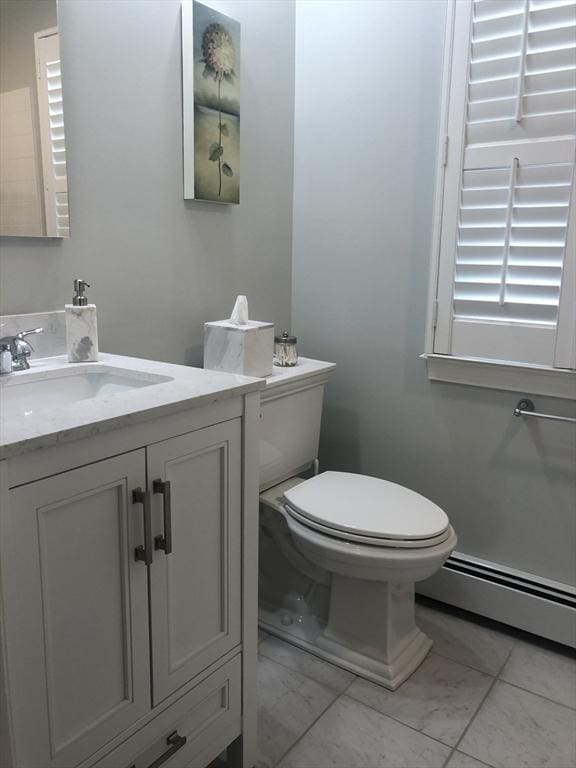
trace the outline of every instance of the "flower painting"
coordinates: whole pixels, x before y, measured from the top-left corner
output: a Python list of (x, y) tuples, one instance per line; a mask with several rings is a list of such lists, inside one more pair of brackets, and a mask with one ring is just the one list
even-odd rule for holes
[(184, 137), (184, 198), (223, 203), (239, 203), (240, 175), (240, 24), (200, 3), (190, 0), (182, 0), (183, 63)]

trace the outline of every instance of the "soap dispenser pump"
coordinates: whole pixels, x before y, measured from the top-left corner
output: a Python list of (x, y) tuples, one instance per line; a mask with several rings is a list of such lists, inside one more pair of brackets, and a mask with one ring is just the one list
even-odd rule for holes
[(74, 282), (74, 295), (72, 299), (72, 304), (65, 304), (66, 328), (68, 361), (72, 363), (83, 362), (93, 362), (98, 360), (98, 342), (96, 304), (88, 304), (88, 299), (84, 292), (86, 288), (91, 286), (85, 280), (77, 278)]
[(91, 286), (87, 282), (81, 279), (74, 279), (74, 288), (75, 294), (72, 301), (73, 306), (87, 306), (88, 302), (87, 298), (84, 294), (85, 288)]

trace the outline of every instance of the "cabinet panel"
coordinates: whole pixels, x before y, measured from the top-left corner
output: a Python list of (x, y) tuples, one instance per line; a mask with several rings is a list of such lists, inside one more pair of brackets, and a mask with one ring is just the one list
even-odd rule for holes
[[(206, 766), (241, 733), (241, 657), (239, 653), (207, 676), (158, 715), (150, 728), (144, 728), (111, 752), (94, 763), (92, 768), (145, 768), (159, 764), (164, 768), (190, 768), (197, 765)], [(203, 762), (198, 758), (209, 752), (210, 756)]]
[(142, 542), (141, 509), (132, 504), (131, 490), (145, 483), (145, 451), (137, 451), (14, 489), (10, 494), (8, 515), (2, 515), (2, 572), (5, 603), (9, 685), (19, 766), (66, 766), (76, 764), (138, 719), (150, 708), (147, 596), (147, 567), (134, 561), (134, 547)]
[(164, 505), (169, 503), (172, 532), (172, 551), (168, 554), (157, 548), (150, 570), (153, 695), (155, 705), (240, 642), (240, 577), (241, 491), (241, 420), (237, 419), (156, 444), (148, 448), (148, 478), (152, 488), (155, 480), (170, 484), (170, 501), (160, 493), (153, 493), (154, 537), (166, 536), (164, 521)]
[[(168, 733), (160, 739), (144, 754), (134, 761), (135, 768), (146, 768), (165, 757), (166, 761), (162, 763), (163, 768), (181, 768), (191, 766), (194, 756), (213, 741), (220, 742), (220, 752), (230, 743), (222, 738), (224, 730), (231, 727), (239, 734), (240, 730), (241, 698), (241, 666), (240, 657), (236, 657), (200, 684), (189, 694), (185, 697), (189, 709), (185, 715), (176, 720)], [(174, 747), (179, 747), (172, 756), (168, 756)]]

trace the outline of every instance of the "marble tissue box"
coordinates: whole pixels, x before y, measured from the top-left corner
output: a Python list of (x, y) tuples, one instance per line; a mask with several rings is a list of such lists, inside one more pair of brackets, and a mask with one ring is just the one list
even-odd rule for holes
[(250, 320), (245, 324), (239, 325), (228, 320), (204, 323), (204, 368), (214, 370), (262, 378), (272, 374), (273, 361), (274, 327), (272, 323), (261, 322)]

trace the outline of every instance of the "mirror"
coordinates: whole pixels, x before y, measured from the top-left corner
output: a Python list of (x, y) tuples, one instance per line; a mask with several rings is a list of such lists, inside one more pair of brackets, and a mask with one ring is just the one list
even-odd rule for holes
[(60, 50), (56, 0), (0, 0), (0, 235), (6, 236), (63, 238), (69, 236), (69, 217)]

